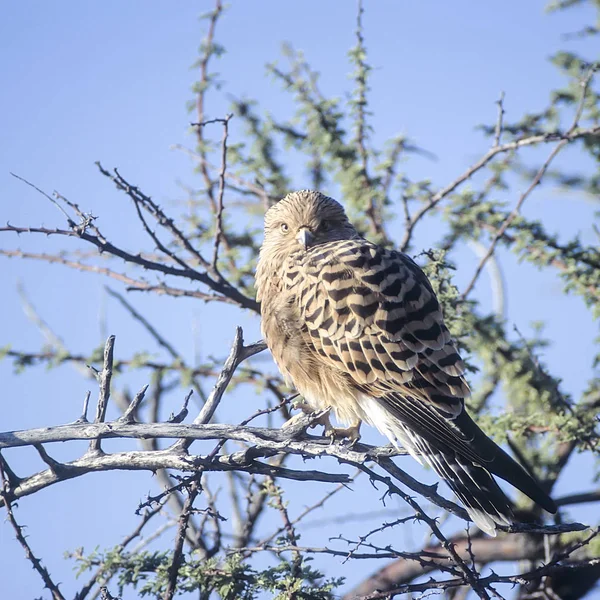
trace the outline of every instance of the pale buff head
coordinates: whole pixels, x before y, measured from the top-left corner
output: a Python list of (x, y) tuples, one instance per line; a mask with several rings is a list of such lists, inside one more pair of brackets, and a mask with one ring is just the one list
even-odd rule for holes
[(260, 255), (268, 254), (273, 258), (283, 259), (293, 252), (301, 250), (306, 251), (321, 244), (336, 240), (350, 239), (358, 237), (358, 233), (348, 219), (342, 206), (336, 201), (316, 191), (303, 190), (290, 193), (268, 210), (265, 216), (265, 236)]

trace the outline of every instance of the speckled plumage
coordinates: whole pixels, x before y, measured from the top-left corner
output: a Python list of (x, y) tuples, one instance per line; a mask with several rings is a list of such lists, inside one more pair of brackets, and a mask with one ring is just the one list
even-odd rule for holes
[(261, 249), (256, 280), (261, 310), (263, 335), (281, 372), (315, 410), (331, 407), (338, 421), (348, 424), (363, 421), (376, 427), (394, 443), (403, 445), (420, 463), (426, 462), (442, 477), (465, 505), (473, 520), (486, 532), (495, 536), (496, 524), (508, 525), (512, 518), (510, 503), (490, 473), (506, 479), (548, 510), (555, 510), (553, 503), (525, 471), (481, 431), (464, 410), (464, 398), (469, 394), (463, 363), (443, 319), (441, 308), (429, 282), (420, 268), (405, 254), (375, 245), (361, 237), (348, 220), (341, 205), (318, 192), (304, 190), (289, 194), (265, 214), (265, 239)]

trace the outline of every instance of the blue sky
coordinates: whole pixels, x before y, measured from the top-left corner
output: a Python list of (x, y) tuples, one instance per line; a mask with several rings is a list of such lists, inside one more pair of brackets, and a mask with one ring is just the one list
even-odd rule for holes
[[(184, 195), (179, 184), (200, 185), (189, 158), (171, 147), (175, 144), (194, 146), (185, 102), (194, 99), (190, 89), (198, 74), (192, 67), (205, 25), (196, 17), (212, 7), (212, 2), (168, 2), (112, 0), (100, 3), (46, 3), (26, 1), (5, 6), (0, 24), (0, 74), (3, 91), (0, 97), (0, 220), (19, 225), (63, 225), (57, 208), (8, 174), (14, 171), (49, 192), (55, 189), (97, 215), (103, 230), (132, 249), (145, 243), (129, 204), (97, 172), (94, 161), (113, 166), (167, 207)], [(586, 48), (586, 42), (564, 42), (560, 36), (591, 20), (585, 8), (547, 16), (540, 0), (475, 3), (464, 0), (434, 3), (384, 0), (366, 3), (365, 25), (370, 64), (374, 66), (371, 82), (374, 140), (378, 142), (403, 132), (436, 155), (436, 161), (416, 156), (405, 167), (413, 178), (426, 177), (441, 185), (455, 178), (490, 144), (473, 129), (476, 124), (494, 122), (499, 92), (506, 92), (507, 119), (541, 108), (562, 80), (546, 58), (559, 47)], [(290, 116), (291, 101), (265, 74), (264, 64), (276, 58), (284, 40), (303, 50), (309, 62), (320, 72), (323, 92), (342, 98), (350, 89), (346, 52), (354, 43), (355, 3), (330, 1), (266, 2), (234, 2), (219, 25), (217, 39), (228, 51), (214, 67), (221, 75), (223, 90), (208, 97), (207, 116), (220, 117), (227, 112), (231, 97), (257, 98), (260, 107), (280, 116)], [(73, 351), (87, 352), (99, 343), (106, 329), (117, 335), (117, 351), (123, 357), (152, 346), (150, 340), (103, 291), (104, 280), (60, 267), (15, 260), (0, 260), (3, 285), (0, 344), (34, 351), (43, 341), (23, 312), (15, 286), (21, 281), (33, 303)], [(17, 517), (29, 527), (30, 542), (68, 594), (78, 589), (62, 552), (84, 544), (87, 550), (112, 544), (133, 527), (133, 509), (154, 484), (149, 474), (98, 475), (69, 482), (20, 501)], [(578, 298), (564, 297), (557, 277), (523, 266), (502, 252), (501, 259), (510, 280), (509, 322), (528, 332), (531, 320), (548, 320), (547, 334), (554, 342), (544, 358), (575, 397), (584, 389), (596, 329)], [(17, 377), (7, 361), (0, 363), (4, 394), (0, 402), (0, 429), (26, 428), (75, 420), (86, 389), (95, 387), (69, 366), (50, 371), (40, 368)], [(193, 301), (139, 296), (129, 297), (187, 357), (225, 354), (233, 337), (235, 323), (244, 324), (248, 341), (259, 338), (258, 321), (225, 307), (208, 307)], [(595, 206), (583, 196), (562, 197), (539, 192), (528, 201), (524, 213), (542, 215), (549, 229), (568, 237), (579, 231), (584, 242), (593, 243), (592, 217)], [(26, 563), (6, 524), (0, 525), (0, 586), (10, 598), (39, 595), (42, 585)], [(0, 247), (52, 252), (64, 246), (64, 241), (22, 238), (18, 240), (3, 234)], [(370, 564), (345, 564), (331, 560), (322, 562), (330, 574), (344, 575), (353, 584), (375, 568)], [(6, 454), (11, 465), (21, 475), (42, 467), (33, 452), (21, 450)], [(343, 501), (379, 511), (378, 497), (364, 481)], [(232, 401), (224, 404), (219, 418), (225, 421), (252, 412)], [(466, 254), (456, 281), (467, 282), (478, 258)], [(561, 165), (584, 170), (590, 166), (579, 154), (566, 152)], [(311, 491), (294, 487), (292, 508), (308, 505)], [(57, 458), (74, 458), (83, 446), (51, 448)], [(145, 382), (143, 373), (122, 375), (134, 391)], [(477, 289), (484, 306), (491, 301), (485, 276)], [(560, 482), (561, 491), (587, 489), (581, 481)], [(231, 139), (239, 141), (243, 131), (234, 118)], [(301, 168), (295, 167), (296, 186), (306, 187)], [(307, 532), (304, 542), (320, 543), (318, 532)], [(424, 249), (431, 240), (426, 231), (419, 240)]]

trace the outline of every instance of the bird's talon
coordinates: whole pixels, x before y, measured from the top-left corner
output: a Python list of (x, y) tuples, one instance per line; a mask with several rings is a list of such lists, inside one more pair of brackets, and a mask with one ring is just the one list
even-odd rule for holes
[(346, 428), (337, 428), (333, 427), (329, 424), (325, 426), (324, 436), (331, 438), (331, 444), (338, 442), (338, 441), (348, 448), (352, 448), (360, 439), (360, 428), (361, 422), (359, 421), (351, 426)]
[(297, 399), (297, 400), (292, 401), (291, 407), (294, 409), (303, 411), (302, 412), (302, 414), (310, 414), (315, 411), (314, 410), (310, 405), (301, 399)]

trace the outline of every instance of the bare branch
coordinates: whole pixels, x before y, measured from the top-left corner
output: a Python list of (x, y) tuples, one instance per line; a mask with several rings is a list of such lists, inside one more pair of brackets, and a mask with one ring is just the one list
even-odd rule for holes
[(223, 209), (224, 211), (223, 199), (225, 187), (225, 176), (227, 169), (227, 143), (229, 130), (228, 128), (230, 119), (234, 116), (229, 114), (222, 120), (223, 126), (223, 132), (221, 158), (221, 168), (219, 174), (219, 188), (217, 205), (215, 217), (215, 230), (213, 256), (211, 265), (214, 272), (218, 272), (217, 263), (220, 243), (223, 236)]
[[(263, 341), (252, 344), (247, 347), (243, 345), (243, 332), (241, 327), (237, 327), (234, 341), (229, 355), (226, 361), (214, 387), (202, 408), (199, 414), (194, 421), (194, 425), (202, 425), (208, 423), (214, 414), (239, 364), (248, 358), (266, 349), (266, 345)], [(187, 450), (192, 442), (188, 440), (181, 440), (173, 447), (182, 450)]]
[(74, 422), (79, 423), (88, 423), (87, 415), (90, 397), (91, 397), (91, 391), (88, 390), (85, 395), (81, 416)]
[[(216, 0), (214, 9), (210, 18), (208, 31), (206, 37), (203, 43), (202, 55), (199, 62), (200, 70), (200, 79), (198, 83), (198, 91), (196, 104), (197, 118), (200, 123), (205, 122), (206, 102), (206, 93), (209, 83), (209, 74), (208, 70), (209, 62), (214, 53), (214, 38), (217, 22), (223, 11), (222, 0)], [(214, 214), (216, 212), (216, 204), (213, 189), (213, 184), (206, 163), (202, 161), (201, 166), (201, 170), (204, 180), (207, 194)], [(206, 159), (206, 141), (203, 134), (203, 127), (198, 126), (196, 129), (199, 151), (203, 159)]]
[(600, 489), (599, 489), (588, 492), (568, 495), (554, 499), (557, 506), (565, 506), (584, 503), (600, 502)]
[[(105, 345), (103, 370), (98, 374), (98, 378), (100, 389), (94, 423), (100, 423), (104, 422), (110, 393), (110, 387), (112, 375), (113, 363), (113, 354), (114, 350), (115, 336), (111, 335), (107, 340)], [(100, 438), (91, 440), (89, 448), (90, 452), (97, 452), (101, 451)]]
[(499, 147), (501, 138), (503, 131), (503, 118), (505, 113), (504, 106), (504, 100), (505, 94), (503, 90), (498, 101), (497, 100), (498, 110), (498, 116), (496, 124), (494, 139), (494, 147)]
[[(577, 132), (578, 125), (584, 108), (587, 92), (596, 68), (591, 66), (581, 84), (582, 89), (581, 94), (571, 126), (557, 144), (544, 163), (537, 172), (530, 185), (524, 193), (522, 193), (515, 207), (496, 232), (487, 251), (481, 259), (470, 282), (465, 289), (461, 296), (461, 300), (465, 300), (474, 287), (476, 282), (486, 263), (494, 252), (497, 244), (508, 228), (518, 215), (524, 202), (534, 189), (540, 184), (543, 177), (554, 159), (560, 152), (571, 140), (570, 136)], [(503, 112), (502, 102), (503, 96), (499, 103), (501, 113), (499, 117), (498, 133), (501, 126), (501, 116)], [(498, 148), (498, 144), (495, 144), (494, 148)]]
[(180, 359), (180, 355), (168, 341), (159, 333), (157, 329), (120, 294), (107, 286), (103, 287), (108, 294), (117, 299), (122, 306), (130, 313), (133, 318), (141, 324), (152, 337), (158, 345), (164, 348), (173, 359)]
[(554, 159), (568, 142), (567, 140), (562, 140), (554, 148), (536, 174), (526, 191), (522, 193), (515, 207), (496, 232), (487, 250), (480, 260), (480, 261), (471, 280), (461, 295), (461, 300), (464, 301), (472, 290), (487, 262), (494, 252), (499, 241), (509, 227), (519, 214), (524, 202), (535, 188), (539, 185), (545, 173)]
[(175, 242), (186, 251), (203, 266), (208, 266), (207, 262), (196, 248), (190, 243), (188, 238), (175, 224), (174, 220), (166, 215), (163, 209), (137, 187), (129, 183), (120, 173), (117, 168), (113, 168), (114, 174), (103, 168), (100, 162), (95, 163), (102, 175), (113, 181), (118, 189), (124, 191), (133, 201), (139, 218), (144, 228), (159, 250), (185, 269), (190, 269), (188, 263), (182, 260), (164, 245), (150, 228), (142, 214), (141, 207), (157, 220), (158, 224), (171, 234)]
[(399, 246), (402, 251), (408, 247), (415, 225), (444, 199), (466, 181), (485, 166), (498, 155), (516, 150), (525, 147), (557, 141), (563, 141), (567, 143), (586, 137), (600, 134), (600, 125), (587, 128), (579, 128), (564, 133), (557, 131), (525, 137), (508, 143), (493, 147), (463, 173), (449, 184), (434, 194), (412, 217), (402, 241)]
[[(158, 514), (164, 507), (160, 505), (154, 509), (145, 511), (139, 523), (133, 531), (123, 539), (121, 543), (114, 549), (121, 553), (131, 542), (141, 535), (142, 531), (152, 518)], [(88, 581), (76, 595), (76, 600), (84, 600), (87, 596), (93, 587), (101, 578), (104, 584), (108, 583), (113, 574), (112, 572), (107, 573), (107, 568), (105, 564), (101, 564)]]
[(193, 421), (195, 425), (208, 423), (213, 415), (218, 405), (238, 366), (245, 360), (265, 350), (267, 345), (262, 341), (256, 342), (248, 346), (243, 346), (243, 332), (241, 327), (237, 327), (234, 341), (229, 355), (225, 363), (217, 381), (210, 395), (197, 418)]
[[(140, 254), (135, 255), (109, 242), (101, 235), (88, 233), (84, 230), (77, 229), (71, 230), (51, 229), (43, 227), (17, 227), (9, 225), (0, 228), (0, 232), (9, 232), (18, 234), (27, 233), (39, 233), (47, 235), (54, 235), (79, 238), (95, 246), (101, 253), (105, 252), (122, 259), (127, 262), (159, 273), (187, 278), (191, 280), (200, 282), (238, 306), (251, 309), (255, 312), (259, 312), (259, 306), (256, 301), (246, 296), (236, 288), (224, 280), (216, 281), (206, 273), (197, 271), (189, 267), (183, 268), (149, 260)], [(84, 270), (94, 270), (101, 273), (101, 268), (79, 265), (75, 267)], [(149, 289), (149, 287), (134, 281), (133, 286), (137, 289)], [(201, 299), (220, 300), (220, 297), (211, 297), (203, 294)], [(41, 259), (51, 262), (62, 262), (59, 260), (52, 260), (42, 255)], [(188, 292), (190, 296), (195, 295)]]
[(46, 198), (59, 209), (59, 210), (65, 217), (69, 226), (74, 227), (75, 225), (71, 218), (61, 205), (53, 198), (48, 194), (26, 179), (16, 174), (11, 172), (10, 175), (36, 190), (38, 192)]
[[(24, 479), (11, 492), (15, 499), (35, 493), (59, 482), (79, 477), (91, 472), (122, 470), (130, 471), (143, 470), (154, 472), (159, 469), (173, 469), (181, 471), (194, 472), (198, 470), (207, 471), (238, 471), (300, 481), (316, 481), (332, 483), (347, 483), (351, 481), (348, 475), (321, 472), (314, 470), (299, 471), (276, 466), (251, 459), (244, 452), (218, 456), (213, 459), (197, 455), (186, 455), (168, 450), (150, 451), (133, 451), (108, 454), (87, 454), (73, 462), (61, 463), (60, 474), (54, 473), (50, 470), (43, 471)], [(0, 505), (5, 505), (3, 500)]]
[(184, 505), (178, 520), (178, 524), (172, 561), (167, 571), (168, 581), (164, 597), (165, 600), (172, 600), (176, 590), (179, 571), (183, 558), (183, 547), (189, 522), (193, 508), (193, 504), (201, 489), (199, 479), (191, 485)]
[(35, 556), (22, 531), (22, 527), (17, 522), (14, 516), (12, 508), (12, 502), (15, 497), (9, 481), (4, 470), (2, 461), (0, 461), (0, 481), (1, 485), (0, 492), (0, 496), (2, 499), (2, 504), (7, 508), (7, 518), (15, 532), (15, 537), (24, 550), (26, 557), (31, 563), (34, 570), (38, 572), (44, 582), (45, 587), (49, 589), (54, 600), (64, 600), (64, 597), (60, 591), (57, 584), (55, 584), (46, 568), (42, 565), (40, 560)]
[(135, 396), (133, 400), (129, 405), (125, 411), (117, 420), (128, 424), (135, 423), (134, 415), (135, 415), (140, 405), (144, 398), (146, 392), (149, 386), (148, 384), (145, 384)]

